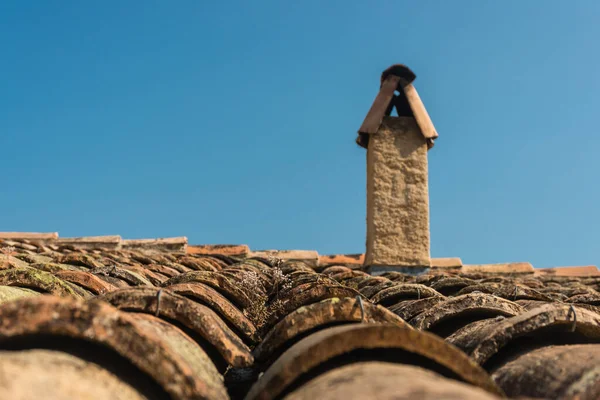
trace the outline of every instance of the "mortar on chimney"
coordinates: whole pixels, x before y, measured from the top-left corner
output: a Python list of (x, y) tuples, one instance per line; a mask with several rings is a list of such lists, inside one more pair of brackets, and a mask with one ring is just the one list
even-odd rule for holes
[[(430, 267), (430, 239), (429, 216), (428, 173), (427, 153), (438, 136), (431, 120), (412, 83), (416, 76), (407, 66), (396, 64), (382, 72), (380, 90), (358, 133), (357, 143), (367, 149), (367, 234), (365, 264), (374, 272), (387, 269), (420, 270)], [(391, 117), (394, 106), (398, 112), (398, 117)]]

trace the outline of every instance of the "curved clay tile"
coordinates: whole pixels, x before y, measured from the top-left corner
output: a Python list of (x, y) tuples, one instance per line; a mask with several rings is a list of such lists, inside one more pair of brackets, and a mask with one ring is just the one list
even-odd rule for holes
[(380, 284), (386, 282), (391, 282), (390, 280), (384, 277), (378, 276), (366, 276), (358, 285), (358, 290), (360, 290), (369, 286), (372, 286)]
[(552, 399), (600, 399), (600, 345), (596, 344), (575, 345), (550, 346), (528, 352), (505, 364), (493, 373), (493, 378), (505, 391), (509, 397), (520, 397)]
[[(172, 293), (168, 289), (158, 290), (151, 288), (132, 288), (115, 291), (98, 298), (100, 300), (105, 301), (120, 309), (150, 314), (176, 321), (199, 336), (216, 349), (226, 364), (236, 367), (246, 367), (252, 364), (253, 359), (248, 348), (234, 332), (209, 308), (182, 296)], [(224, 363), (217, 362), (218, 366)]]
[(521, 284), (522, 284), (529, 287), (533, 289), (540, 289), (544, 288), (544, 284), (540, 280), (533, 278), (527, 278), (522, 280), (521, 279)]
[(163, 287), (167, 287), (175, 284), (184, 283), (193, 283), (198, 282), (209, 286), (216, 290), (242, 309), (249, 307), (252, 304), (250, 298), (244, 293), (243, 288), (241, 288), (228, 278), (215, 272), (203, 271), (192, 271), (174, 277), (163, 283)]
[(413, 282), (415, 281), (415, 277), (395, 271), (389, 271), (379, 275), (395, 282)]
[[(479, 281), (481, 283), (488, 283), (509, 284), (515, 284), (516, 280), (515, 279), (511, 277), (501, 276), (491, 276), (483, 274), (480, 278)], [(475, 278), (470, 278), (473, 279), (477, 279)]]
[(242, 261), (246, 263), (261, 264), (268, 267), (268, 268), (272, 268), (274, 267), (273, 263), (266, 258), (257, 256), (253, 256), (255, 257), (244, 258)]
[(321, 271), (322, 274), (327, 275), (334, 275), (339, 273), (348, 272), (352, 272), (352, 269), (349, 268), (345, 266), (341, 266), (340, 265), (336, 266), (331, 266), (326, 268)]
[(158, 397), (156, 391), (166, 396), (163, 389), (154, 383), (153, 387), (144, 382), (144, 387), (140, 384), (136, 386), (121, 378), (119, 374), (83, 358), (59, 350), (41, 349), (31, 349), (18, 351), (0, 351), (0, 368), (4, 377), (0, 382), (0, 391), (5, 399), (73, 399), (80, 398), (84, 393), (86, 400), (120, 399), (137, 400), (147, 400), (151, 394), (150, 390), (154, 391), (154, 398)]
[(369, 299), (376, 304), (379, 304), (383, 306), (390, 306), (404, 300), (428, 298), (434, 296), (442, 296), (439, 292), (427, 286), (419, 284), (399, 283), (391, 287), (386, 288), (378, 292)]
[(175, 269), (164, 265), (158, 264), (148, 264), (144, 267), (151, 271), (162, 274), (168, 278), (170, 278), (180, 274), (180, 272), (176, 270)]
[(559, 297), (565, 299), (565, 300), (571, 297), (581, 295), (592, 295), (590, 296), (598, 295), (598, 292), (591, 288), (586, 287), (582, 286), (571, 286), (573, 287), (566, 286), (568, 287), (553, 288), (555, 287), (548, 288), (536, 289), (542, 293), (552, 298), (556, 298)]
[(50, 273), (29, 268), (25, 269), (10, 269), (0, 271), (0, 285), (14, 286), (33, 289), (40, 292), (61, 296), (69, 296), (81, 298), (86, 297), (84, 293), (68, 283)]
[(10, 301), (25, 297), (32, 297), (40, 295), (40, 293), (30, 289), (17, 287), (5, 286), (0, 286), (0, 304)]
[(434, 306), (447, 300), (447, 298), (442, 296), (433, 296), (428, 298), (417, 300), (410, 300), (402, 301), (392, 306), (388, 307), (389, 310), (397, 315), (405, 321), (409, 321), (416, 316), (428, 309)]
[(288, 297), (296, 295), (310, 288), (315, 285), (320, 285), (339, 286), (340, 284), (336, 281), (324, 275), (314, 274), (300, 277), (290, 280), (291, 288), (280, 293), (280, 297)]
[(463, 338), (467, 337), (473, 332), (477, 332), (481, 330), (487, 329), (492, 326), (507, 318), (499, 316), (498, 317), (478, 320), (467, 324), (463, 326), (457, 330), (451, 335), (445, 338), (446, 341), (452, 344), (455, 344)]
[(397, 363), (423, 363), (435, 370), (497, 394), (501, 392), (487, 374), (463, 353), (434, 335), (391, 325), (369, 324), (351, 324), (321, 330), (303, 339), (284, 352), (266, 371), (251, 388), (245, 400), (281, 398), (286, 392), (306, 382), (310, 377), (313, 370), (318, 367), (318, 374), (324, 374), (328, 369), (359, 361), (391, 361)]
[(358, 362), (325, 372), (287, 395), (284, 400), (299, 400), (312, 399), (327, 400), (350, 399), (403, 400), (419, 399), (424, 400), (452, 399), (471, 400), (492, 400), (501, 398), (482, 389), (455, 380), (449, 379), (431, 371), (415, 366), (389, 363), (385, 362)]
[(593, 305), (582, 303), (574, 303), (574, 306), (578, 306), (576, 307), (581, 308), (588, 310), (597, 314), (600, 315), (600, 306)]
[(157, 253), (152, 255), (153, 259), (157, 262), (161, 263), (172, 262), (177, 262), (177, 257), (171, 254), (167, 253)]
[[(562, 304), (550, 303), (510, 318), (493, 320), (486, 320), (480, 324), (474, 323), (458, 331), (446, 340), (460, 348), (468, 354), (477, 362), (482, 365), (502, 351), (508, 352), (520, 350), (524, 347), (519, 345), (517, 339), (522, 338), (531, 338), (531, 342), (537, 345), (548, 344), (560, 344), (566, 341), (585, 341), (600, 342), (600, 315), (579, 307)], [(515, 346), (511, 346), (512, 342), (516, 342)]]
[(131, 252), (129, 256), (132, 260), (139, 263), (145, 265), (149, 265), (157, 263), (154, 259), (147, 255), (139, 252)]
[(459, 277), (444, 277), (436, 281), (431, 284), (430, 287), (445, 296), (450, 296), (454, 295), (458, 292), (465, 287), (475, 284), (476, 282), (470, 279)]
[(281, 305), (270, 314), (265, 324), (264, 329), (266, 330), (270, 329), (282, 318), (301, 307), (327, 299), (332, 298), (340, 298), (351, 297), (355, 298), (361, 294), (350, 288), (339, 285), (334, 286), (325, 284), (315, 283), (307, 285), (301, 292), (290, 295), (284, 294), (279, 300)]
[(279, 267), (285, 274), (288, 274), (294, 271), (298, 271), (315, 272), (313, 268), (310, 267), (304, 263), (300, 261), (287, 261), (282, 263)]
[[(215, 266), (221, 270), (235, 263), (235, 260), (227, 256), (216, 254), (218, 255), (212, 255), (204, 256), (204, 257), (212, 262)], [(191, 256), (194, 257), (199, 257), (197, 256)]]
[(373, 284), (366, 286), (359, 287), (358, 290), (361, 294), (367, 298), (371, 298), (372, 297), (379, 292), (388, 288), (398, 285), (398, 283), (391, 281), (386, 278), (382, 278), (386, 280), (377, 282)]
[(127, 270), (127, 269), (115, 266), (105, 267), (92, 270), (90, 272), (98, 276), (103, 277), (110, 277), (118, 279), (125, 282), (129, 285), (134, 286), (154, 286), (147, 278), (133, 271)]
[(129, 254), (125, 255), (114, 253), (109, 253), (111, 254), (106, 254), (104, 255), (102, 264), (105, 265), (112, 265), (116, 264), (121, 265), (128, 265), (133, 262), (137, 262), (129, 257)]
[[(145, 268), (137, 264), (129, 265), (122, 268), (128, 271), (134, 273), (138, 276), (144, 278), (153, 286), (160, 286), (164, 282), (169, 279), (165, 276), (159, 273), (154, 272), (147, 268)], [(138, 284), (134, 286), (139, 286)]]
[(338, 282), (342, 282), (349, 279), (353, 278), (357, 276), (362, 276), (367, 275), (363, 272), (359, 271), (351, 271), (353, 270), (334, 274), (330, 275), (331, 279), (332, 279)]
[(255, 326), (242, 312), (223, 296), (209, 286), (199, 283), (186, 283), (182, 284), (176, 284), (165, 288), (172, 292), (198, 302), (207, 306), (217, 313), (233, 326), (235, 331), (243, 337), (253, 343), (258, 341), (259, 337)]
[(269, 279), (274, 270), (274, 268), (265, 265), (261, 263), (252, 263), (248, 262), (244, 263), (240, 262), (227, 267), (222, 271), (242, 271), (240, 272), (249, 271), (256, 272), (256, 273)]
[(54, 263), (52, 262), (44, 262), (42, 263), (35, 263), (30, 265), (30, 267), (38, 270), (47, 272), (54, 273), (61, 271), (74, 271), (87, 270), (86, 268), (73, 266), (71, 265)]
[(569, 297), (566, 301), (570, 303), (579, 303), (597, 306), (600, 306), (600, 293), (594, 292), (596, 293), (591, 293), (575, 295), (571, 297)]
[(277, 356), (306, 335), (334, 324), (344, 324), (360, 322), (369, 323), (389, 323), (399, 326), (410, 328), (408, 324), (392, 313), (381, 306), (377, 306), (367, 301), (362, 301), (362, 305), (356, 298), (332, 298), (300, 308), (289, 314), (273, 327), (253, 352), (256, 361), (265, 362)]
[(539, 307), (543, 305), (548, 304), (549, 303), (545, 301), (535, 300), (518, 300), (514, 302), (524, 308), (524, 310), (528, 311), (535, 308)]
[(590, 277), (588, 278), (583, 278), (579, 281), (583, 284), (596, 290), (600, 290), (600, 277)]
[(305, 277), (315, 277), (315, 278), (319, 276), (323, 277), (327, 277), (312, 270), (308, 271), (302, 270), (295, 270), (293, 271), (287, 272), (283, 271), (286, 276), (292, 281), (298, 279)]
[(55, 274), (55, 276), (63, 280), (80, 286), (92, 293), (96, 295), (99, 295), (119, 289), (117, 287), (88, 272), (82, 271), (60, 271)]
[(226, 267), (234, 264), (238, 262), (239, 262), (239, 257), (233, 256), (234, 255), (218, 254), (211, 254), (210, 257), (219, 261), (223, 267)]
[[(61, 337), (60, 343), (64, 346), (71, 340), (83, 340), (104, 346), (131, 362), (139, 371), (149, 376), (156, 382), (174, 399), (227, 399), (227, 395), (219, 374), (207, 355), (185, 334), (171, 325), (160, 321), (144, 324), (130, 314), (120, 312), (106, 303), (94, 301), (85, 303), (77, 300), (47, 296), (40, 296), (35, 298), (17, 300), (0, 306), (0, 348), (6, 342), (12, 339), (30, 340), (31, 346), (39, 348), (44, 343), (35, 341), (36, 336), (53, 337)], [(27, 341), (21, 348), (26, 349)]]
[(29, 264), (44, 263), (51, 263), (54, 261), (53, 258), (45, 256), (38, 254), (18, 254), (14, 257)]
[(185, 256), (178, 259), (178, 263), (187, 267), (193, 270), (204, 271), (211, 271), (216, 272), (221, 270), (221, 264), (213, 259), (206, 257), (197, 257)]
[(256, 276), (260, 281), (262, 286), (265, 290), (269, 290), (272, 284), (272, 279), (264, 275), (263, 273), (251, 270), (243, 270), (235, 268), (235, 269), (231, 268), (227, 268), (219, 272), (219, 274), (228, 278), (233, 282), (237, 284), (242, 284), (244, 277), (248, 272), (252, 272), (256, 274)]
[(165, 262), (160, 262), (159, 264), (173, 269), (179, 272), (180, 273), (184, 273), (193, 271), (193, 270), (178, 263), (174, 262), (167, 261)]
[(536, 290), (528, 287), (516, 284), (513, 285), (509, 284), (502, 284), (485, 283), (481, 284), (478, 284), (465, 287), (456, 294), (457, 296), (474, 292), (481, 292), (490, 294), (510, 300), (514, 301), (517, 300), (529, 300), (552, 301), (551, 298)]
[(128, 288), (132, 286), (124, 280), (111, 276), (106, 273), (101, 273), (97, 274), (94, 274), (102, 280), (119, 288)]
[(492, 318), (499, 316), (511, 317), (524, 312), (523, 308), (516, 304), (508, 300), (488, 294), (480, 293), (471, 293), (465, 295), (447, 298), (446, 301), (434, 305), (410, 320), (410, 324), (417, 329), (430, 331), (444, 337), (448, 336), (467, 324), (477, 320)]
[(80, 253), (69, 253), (58, 257), (57, 262), (62, 264), (66, 264), (84, 267), (92, 269), (97, 268), (101, 268), (105, 266), (92, 257), (92, 256)]
[(421, 274), (416, 277), (415, 280), (416, 283), (426, 285), (428, 286), (437, 281), (446, 277), (446, 275), (442, 274)]
[(366, 274), (364, 275), (357, 275), (349, 279), (344, 280), (344, 284), (349, 285), (347, 286), (353, 287), (357, 289), (360, 285), (362, 283), (372, 278), (370, 275)]
[(252, 268), (252, 269), (261, 271), (262, 273), (267, 275), (271, 273), (274, 267), (267, 263), (252, 259), (245, 259), (231, 264), (228, 268), (238, 267), (244, 269)]

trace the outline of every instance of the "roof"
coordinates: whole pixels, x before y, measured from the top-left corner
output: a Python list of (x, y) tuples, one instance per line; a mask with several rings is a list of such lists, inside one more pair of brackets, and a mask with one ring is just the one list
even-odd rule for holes
[(515, 398), (598, 398), (600, 394), (600, 277), (596, 267), (536, 270), (529, 264), (463, 265), (459, 258), (435, 259), (430, 270), (420, 275), (385, 270), (376, 276), (362, 267), (362, 254), (321, 256), (313, 251), (254, 251), (243, 245), (189, 246), (185, 238), (126, 241), (118, 236), (62, 239), (56, 234), (25, 235), (1, 233), (3, 253), (0, 257), (0, 370), (7, 379), (0, 379), (0, 389), (9, 398), (80, 398), (84, 392), (88, 398), (259, 399), (417, 398), (498, 399), (506, 395)]

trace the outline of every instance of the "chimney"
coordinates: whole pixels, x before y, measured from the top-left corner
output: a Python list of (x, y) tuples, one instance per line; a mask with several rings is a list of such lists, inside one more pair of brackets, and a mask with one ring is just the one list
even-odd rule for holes
[[(422, 269), (430, 267), (430, 249), (428, 171), (427, 153), (438, 136), (429, 116), (412, 83), (417, 76), (405, 65), (393, 65), (382, 73), (380, 90), (358, 133), (357, 143), (367, 149), (367, 232), (365, 265), (377, 269), (384, 269), (401, 267)], [(389, 116), (395, 106), (399, 117)]]

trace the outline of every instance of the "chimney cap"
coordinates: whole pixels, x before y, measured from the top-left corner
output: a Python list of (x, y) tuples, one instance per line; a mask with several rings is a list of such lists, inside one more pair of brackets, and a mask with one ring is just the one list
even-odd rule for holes
[(412, 83), (416, 78), (416, 74), (409, 68), (403, 64), (394, 64), (382, 72), (381, 79), (381, 84), (382, 86), (387, 77), (391, 75), (398, 76), (404, 82), (400, 82), (404, 85)]
[(416, 74), (404, 64), (394, 64), (382, 72), (380, 89), (371, 107), (358, 131), (357, 144), (362, 147), (367, 148), (370, 134), (375, 134), (378, 130), (382, 122), (384, 117), (389, 116), (395, 106), (399, 116), (405, 116), (414, 117), (423, 135), (427, 142), (429, 148), (433, 147), (434, 141), (438, 136), (437, 132), (417, 92), (412, 83), (416, 78)]

